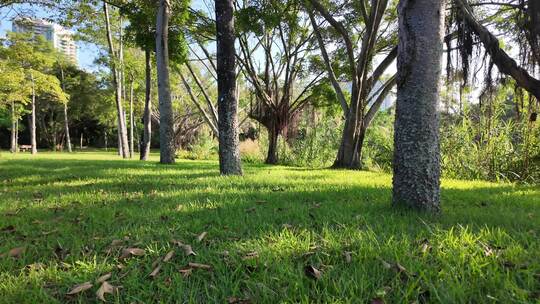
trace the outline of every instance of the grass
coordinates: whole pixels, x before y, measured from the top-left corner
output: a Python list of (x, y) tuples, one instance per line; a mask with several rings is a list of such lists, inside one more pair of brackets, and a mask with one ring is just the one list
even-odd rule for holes
[[(158, 165), (155, 158), (149, 162), (119, 160), (115, 154), (94, 152), (71, 154), (41, 153), (35, 157), (25, 154), (0, 156), (0, 254), (15, 248), (25, 248), (19, 257), (0, 256), (0, 303), (21, 303), (96, 302), (97, 278), (106, 273), (112, 273), (109, 284), (122, 287), (115, 293), (105, 295), (108, 302), (135, 303), (278, 303), (369, 303), (381, 300), (387, 303), (540, 303), (540, 188), (472, 181), (444, 180), (442, 184), (442, 215), (435, 216), (393, 210), (390, 205), (392, 177), (383, 173), (301, 169), (276, 166), (245, 165), (245, 177), (220, 177), (215, 161), (180, 161), (174, 166)], [(145, 255), (120, 260), (121, 250), (127, 247), (144, 248)], [(211, 265), (211, 270), (195, 269), (186, 277), (180, 272), (190, 261)], [(149, 276), (159, 260), (173, 249), (175, 254), (153, 279)], [(72, 296), (66, 294), (73, 286), (87, 281), (95, 285), (90, 289)], [(187, 256), (172, 240), (191, 245), (197, 256)], [(305, 266), (313, 266), (322, 273), (318, 280), (305, 275)], [(200, 243), (197, 238), (203, 231), (208, 233)], [(39, 262), (42, 267), (26, 267)]]

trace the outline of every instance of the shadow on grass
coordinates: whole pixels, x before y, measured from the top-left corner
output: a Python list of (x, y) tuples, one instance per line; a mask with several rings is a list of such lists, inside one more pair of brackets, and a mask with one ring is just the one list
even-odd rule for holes
[[(66, 260), (72, 263), (96, 257), (115, 264), (115, 257), (104, 253), (113, 239), (129, 238), (129, 243), (159, 249), (167, 246), (172, 239), (195, 244), (195, 236), (204, 230), (209, 232), (208, 241), (199, 247), (202, 262), (227, 265), (216, 257), (217, 253), (229, 248), (244, 251), (261, 245), (269, 251), (289, 233), (301, 243), (306, 240), (307, 246), (275, 253), (275, 260), (287, 258), (304, 263), (303, 255), (331, 235), (340, 240), (340, 246), (331, 250), (335, 253), (348, 248), (365, 247), (355, 235), (369, 231), (370, 243), (381, 244), (381, 254), (371, 247), (368, 257), (374, 261), (379, 254), (391, 260), (397, 251), (405, 255), (417, 240), (433, 238), (435, 229), (449, 230), (459, 227), (467, 227), (475, 234), (485, 230), (497, 230), (512, 237), (525, 248), (531, 245), (530, 237), (522, 233), (531, 230), (538, 234), (538, 219), (540, 207), (538, 188), (507, 185), (481, 185), (471, 190), (444, 187), (442, 194), (443, 214), (434, 216), (395, 210), (390, 207), (390, 185), (388, 176), (373, 173), (324, 170), (311, 170), (249, 165), (245, 169), (246, 177), (219, 177), (217, 164), (212, 162), (182, 161), (172, 166), (132, 161), (102, 160), (57, 160), (51, 159), (4, 161), (0, 175), (3, 181), (0, 209), (4, 215), (0, 228), (11, 225), (17, 230), (13, 233), (0, 233), (0, 252), (19, 246), (30, 246), (29, 253), (20, 260), (1, 264), (0, 271), (14, 274), (25, 265), (37, 262), (48, 264), (58, 261), (58, 247), (71, 254)], [(323, 290), (307, 298), (320, 300), (322, 291), (338, 296), (342, 291), (338, 289)], [(235, 290), (223, 277), (213, 282), (223, 284), (230, 290)], [(369, 285), (358, 291), (364, 298), (373, 287)], [(56, 284), (63, 287), (74, 279), (68, 277)], [(307, 260), (319, 263), (327, 263), (322, 256), (315, 255), (318, 260)], [(376, 267), (365, 273), (377, 276)], [(299, 302), (303, 299), (295, 296), (287, 300)], [(400, 240), (407, 240), (409, 247), (402, 247)], [(212, 297), (199, 295), (204, 302)], [(491, 235), (493, 243), (499, 240)], [(391, 251), (384, 246), (394, 246)], [(227, 294), (218, 294), (221, 299)]]

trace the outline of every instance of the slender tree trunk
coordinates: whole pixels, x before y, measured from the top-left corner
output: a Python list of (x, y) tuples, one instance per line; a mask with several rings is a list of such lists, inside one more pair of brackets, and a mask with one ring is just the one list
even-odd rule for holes
[(128, 145), (128, 141), (126, 124), (125, 115), (122, 103), (122, 91), (121, 74), (120, 69), (118, 69), (114, 59), (118, 57), (114, 48), (108, 8), (108, 5), (105, 1), (103, 4), (109, 49), (110, 55), (112, 58), (111, 67), (111, 71), (113, 78), (113, 85), (115, 89), (115, 96), (117, 111), (118, 120), (119, 144), (120, 149), (119, 152), (123, 158), (129, 158)]
[(104, 137), (105, 150), (107, 153), (108, 149), (108, 134), (105, 130)]
[(80, 150), (84, 149), (83, 148), (83, 134), (81, 131), (80, 138)]
[(31, 152), (33, 155), (37, 154), (37, 150), (36, 121), (36, 100), (35, 83), (33, 75), (31, 75), (32, 88), (31, 105), (31, 123), (30, 127), (31, 139)]
[(12, 100), (11, 105), (11, 146), (10, 151), (11, 153), (15, 153), (17, 152), (16, 137), (16, 131), (17, 133), (16, 127), (17, 129), (16, 122), (15, 104)]
[(19, 119), (16, 119), (15, 124), (15, 148), (16, 150), (14, 151), (18, 152), (19, 150), (18, 138), (19, 132)]
[[(68, 102), (64, 103), (64, 125), (66, 137), (66, 144), (68, 152), (70, 153), (72, 152), (71, 141), (69, 130), (68, 110), (67, 103)], [(61, 74), (62, 88), (65, 93), (65, 80), (64, 71), (62, 67), (61, 68)]]
[(267, 128), (268, 132), (268, 140), (269, 140), (267, 156), (265, 162), (267, 164), (277, 164), (279, 160), (278, 157), (278, 147), (279, 131), (276, 127), (272, 126), (273, 127)]
[(145, 76), (146, 80), (145, 87), (145, 104), (143, 118), (143, 138), (141, 143), (140, 152), (140, 160), (147, 160), (149, 156), (151, 144), (151, 117), (152, 113), (151, 94), (152, 81), (151, 68), (151, 52), (147, 49), (145, 52)]
[(395, 127), (393, 172), (393, 205), (398, 206), (404, 206), (416, 209), (436, 212), (440, 210), (440, 172), (439, 119), (438, 107), (439, 99), (443, 32), (444, 10), (444, 0), (427, 0), (423, 1), (401, 0), (398, 7), (399, 31), (398, 58), (397, 97)]
[(174, 127), (174, 123), (172, 102), (170, 92), (169, 69), (168, 38), (168, 24), (170, 16), (170, 0), (159, 0), (159, 7), (157, 16), (156, 39), (156, 54), (158, 82), (159, 109), (160, 113), (160, 162), (166, 164), (171, 164), (175, 162)]
[(217, 67), (218, 89), (218, 114), (219, 148), (220, 172), (223, 175), (242, 175), (239, 147), (238, 120), (237, 115), (238, 101), (236, 98), (236, 75), (235, 48), (234, 13), (233, 15), (234, 5), (233, 0), (215, 0), (215, 6), (217, 41)]
[(134, 152), (134, 122), (133, 117), (134, 119), (133, 112), (133, 102), (134, 88), (133, 79), (131, 79), (130, 82), (130, 110), (129, 108), (130, 114), (130, 158), (133, 158)]
[(120, 131), (117, 127), (117, 139), (118, 151), (118, 155), (121, 156), (122, 156), (123, 151), (121, 138)]

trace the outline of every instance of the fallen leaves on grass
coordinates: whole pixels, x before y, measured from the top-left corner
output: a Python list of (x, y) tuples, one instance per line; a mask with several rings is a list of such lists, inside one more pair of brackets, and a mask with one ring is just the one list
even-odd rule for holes
[(385, 303), (383, 299), (379, 297), (375, 297), (377, 298), (373, 298), (370, 302), (370, 304), (383, 304)]
[(194, 269), (210, 270), (212, 269), (211, 265), (190, 262), (189, 264), (188, 262), (188, 266)]
[(90, 283), (92, 282), (85, 282), (74, 286), (68, 293), (65, 294), (69, 295), (73, 295), (78, 294), (87, 290), (93, 287), (94, 286)]
[(229, 297), (227, 299), (227, 303), (230, 304), (248, 304), (252, 302), (247, 298)]
[(142, 256), (145, 254), (145, 250), (140, 248), (127, 248), (123, 249), (121, 254), (120, 259), (125, 259), (134, 256)]
[(105, 274), (99, 277), (96, 281), (96, 283), (102, 283), (106, 281), (111, 278), (112, 274), (113, 273), (109, 273)]
[(106, 281), (104, 281), (99, 288), (96, 293), (96, 297), (100, 300), (104, 302), (106, 302), (105, 298), (105, 294), (113, 294), (117, 289), (117, 288), (113, 286)]
[(2, 254), (0, 257), (4, 257), (5, 256), (14, 258), (18, 258), (21, 256), (25, 249), (25, 247), (17, 247), (10, 250), (6, 253)]
[(352, 261), (352, 252), (346, 251), (343, 253), (344, 257), (346, 263), (351, 263)]
[(7, 226), (6, 226), (0, 229), (1, 232), (8, 233), (12, 233), (16, 231), (16, 229), (13, 225), (9, 225)]
[(163, 259), (163, 262), (167, 262), (171, 260), (174, 255), (175, 251), (174, 253), (174, 250), (172, 250), (168, 252)]
[(25, 269), (27, 269), (31, 271), (38, 271), (43, 270), (45, 269), (45, 265), (43, 263), (39, 263), (39, 262), (37, 263), (30, 264), (26, 266), (25, 265)]
[(187, 268), (183, 268), (178, 271), (182, 274), (182, 276), (185, 278), (189, 277), (192, 273), (192, 268), (190, 267), (185, 267)]
[(203, 232), (197, 236), (197, 241), (200, 242), (206, 237), (207, 233), (205, 230), (204, 232)]
[(192, 245), (189, 245), (185, 244), (181, 246), (184, 251), (184, 253), (188, 256), (195, 256), (197, 255), (193, 250), (191, 246)]
[(318, 269), (311, 265), (308, 265), (304, 267), (304, 269), (305, 275), (309, 277), (310, 278), (317, 280), (321, 278), (322, 276), (321, 272)]
[(153, 280), (158, 274), (162, 266), (161, 264), (158, 264), (149, 275)]

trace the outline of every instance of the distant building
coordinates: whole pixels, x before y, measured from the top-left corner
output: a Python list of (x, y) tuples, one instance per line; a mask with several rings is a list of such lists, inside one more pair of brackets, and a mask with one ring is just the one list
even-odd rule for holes
[(68, 58), (75, 64), (77, 64), (77, 47), (73, 39), (72, 33), (61, 26), (41, 19), (20, 18), (13, 20), (12, 27), (13, 32), (22, 33), (33, 33), (37, 35), (41, 35), (48, 41), (52, 42), (53, 46)]

